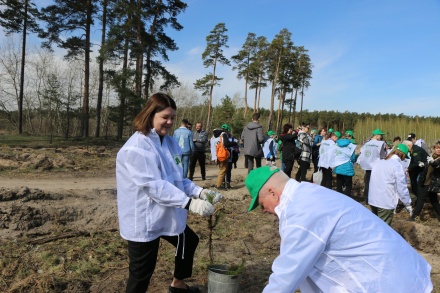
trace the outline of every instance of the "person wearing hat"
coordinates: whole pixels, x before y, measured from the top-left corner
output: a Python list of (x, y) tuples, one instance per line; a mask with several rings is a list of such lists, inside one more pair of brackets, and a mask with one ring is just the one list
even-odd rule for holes
[(237, 140), (233, 138), (231, 132), (230, 134), (231, 129), (228, 124), (222, 124), (221, 129), (214, 129), (213, 133), (216, 138), (218, 137), (219, 139), (218, 143), (223, 143), (224, 147), (228, 149), (230, 154), (229, 158), (225, 161), (221, 161), (217, 160), (217, 164), (219, 165), (219, 171), (215, 185), (218, 190), (223, 188), (227, 190), (230, 185), (230, 181), (225, 181), (227, 176), (228, 170), (228, 166), (231, 165), (232, 167), (232, 152), (231, 152), (233, 148), (238, 146)]
[(394, 212), (400, 199), (404, 205), (408, 213), (412, 214), (411, 200), (407, 186), (405, 172), (400, 162), (409, 157), (409, 148), (404, 144), (399, 144), (386, 158), (385, 160), (380, 160), (376, 162), (374, 168), (371, 173), (369, 194), (368, 199), (368, 203), (371, 207), (372, 211), (376, 215), (389, 225), (392, 223)]
[(360, 166), (365, 172), (364, 179), (364, 197), (365, 203), (368, 203), (369, 185), (372, 167), (377, 160), (385, 158), (387, 154), (386, 151), (385, 144), (383, 141), (383, 137), (384, 133), (379, 129), (373, 130), (371, 139), (363, 145), (360, 151), (360, 154), (357, 159), (357, 162)]
[(332, 183), (333, 179), (332, 170), (330, 166), (332, 150), (336, 142), (341, 136), (340, 132), (336, 131), (337, 132), (331, 131), (330, 138), (322, 141), (319, 152), (319, 156), (318, 167), (320, 167), (322, 171), (322, 177), (321, 186), (328, 187), (326, 188), (332, 189)]
[(337, 191), (351, 197), (352, 185), (352, 178), (355, 174), (354, 165), (356, 158), (356, 145), (352, 143), (350, 138), (344, 137), (345, 138), (338, 139), (332, 149), (330, 155), (330, 167), (336, 175), (337, 183), (336, 191)]
[(315, 184), (300, 182), (291, 179), (277, 168), (266, 166), (252, 170), (244, 182), (251, 196), (251, 203), (247, 211), (251, 211), (260, 206), (263, 212), (277, 215), (281, 240), (279, 256), (274, 260), (270, 277), (262, 293), (285, 292), (293, 292), (299, 288), (302, 293), (323, 292), (397, 292), (401, 293), (430, 292), (433, 288), (430, 277), (431, 265), (394, 230), (359, 203), (334, 191)]
[(347, 130), (345, 133), (345, 137), (349, 139), (351, 143), (356, 145), (357, 144), (355, 140), (354, 133), (352, 130)]
[(245, 157), (245, 165), (248, 169), (248, 174), (254, 167), (254, 160), (257, 167), (261, 167), (261, 159), (262, 149), (261, 145), (264, 141), (264, 137), (262, 127), (259, 123), (260, 113), (254, 113), (252, 117), (252, 121), (247, 124), (243, 129), (241, 136), (241, 140), (244, 146), (243, 150)]
[(417, 197), (419, 187), (417, 179), (421, 173), (424, 169), (427, 162), (428, 153), (421, 147), (415, 144), (417, 140), (415, 133), (409, 133), (407, 140), (412, 142), (411, 155), (411, 159), (408, 168), (408, 173), (410, 178), (411, 190), (413, 194)]
[(270, 166), (275, 166), (276, 155), (277, 151), (277, 147), (278, 145), (276, 139), (276, 132), (275, 132), (271, 130), (266, 134), (270, 137), (264, 142), (263, 149), (264, 156), (266, 160), (266, 164), (267, 166), (272, 165)]

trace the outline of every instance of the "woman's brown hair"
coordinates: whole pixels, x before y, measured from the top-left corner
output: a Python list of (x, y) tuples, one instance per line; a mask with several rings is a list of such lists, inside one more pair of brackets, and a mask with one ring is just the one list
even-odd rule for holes
[(166, 94), (162, 93), (155, 93), (149, 97), (144, 107), (137, 116), (133, 119), (133, 126), (136, 131), (139, 131), (146, 135), (150, 133), (152, 127), (152, 123), (154, 116), (157, 112), (160, 112), (169, 107), (176, 110), (176, 103), (171, 97)]
[(287, 134), (289, 130), (290, 129), (294, 127), (290, 124), (284, 124), (283, 126), (283, 130), (282, 134)]

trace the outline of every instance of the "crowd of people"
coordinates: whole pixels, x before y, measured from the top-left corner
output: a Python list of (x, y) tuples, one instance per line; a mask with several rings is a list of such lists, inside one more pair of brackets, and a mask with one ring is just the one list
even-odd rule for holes
[[(309, 123), (303, 123), (295, 129), (291, 124), (285, 124), (280, 135), (271, 130), (265, 133), (259, 122), (260, 114), (254, 113), (251, 121), (242, 129), (240, 138), (235, 137), (226, 123), (214, 129), (210, 140), (200, 121), (195, 124), (195, 131), (188, 119), (183, 119), (179, 127), (170, 135), (177, 109), (174, 100), (166, 94), (156, 93), (149, 98), (145, 106), (133, 121), (135, 131), (117, 154), (116, 169), (118, 216), (121, 236), (128, 241), (129, 274), (126, 292), (146, 292), (156, 265), (160, 239), (167, 241), (176, 248), (174, 261), (175, 267), (168, 293), (200, 292), (198, 288), (187, 286), (185, 279), (191, 277), (194, 254), (199, 241), (198, 235), (185, 223), (189, 212), (208, 217), (213, 215), (215, 203), (222, 199), (220, 191), (231, 188), (231, 177), (241, 151), (248, 174), (245, 183), (251, 196), (250, 212), (260, 205), (263, 212), (275, 214), (279, 219), (281, 241), (280, 254), (273, 263), (273, 272), (263, 292), (292, 292), (299, 288), (304, 292), (431, 292), (430, 265), (398, 234), (390, 227), (399, 199), (414, 221), (420, 215), (425, 199), (429, 198), (440, 219), (440, 205), (436, 196), (440, 191), (440, 140), (433, 146), (431, 155), (413, 132), (404, 141), (397, 136), (391, 144), (384, 141), (385, 133), (378, 129), (373, 130), (371, 138), (357, 151), (354, 131), (348, 130), (342, 133), (333, 129), (311, 130)], [(204, 189), (194, 183), (196, 164), (200, 166), (201, 180), (206, 180), (206, 150), (210, 143), (211, 159), (218, 167), (218, 175), (212, 190)], [(364, 171), (364, 200), (371, 208), (372, 212), (350, 198), (356, 162)], [(320, 182), (307, 178), (308, 171), (313, 165), (314, 174), (321, 173)], [(295, 162), (297, 166), (295, 180), (291, 179)], [(407, 176), (409, 176), (413, 200), (407, 186)], [(333, 177), (336, 177), (336, 187), (333, 191)]]

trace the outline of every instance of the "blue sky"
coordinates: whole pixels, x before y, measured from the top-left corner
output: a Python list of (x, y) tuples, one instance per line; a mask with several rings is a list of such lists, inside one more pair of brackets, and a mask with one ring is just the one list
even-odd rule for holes
[[(229, 46), (224, 53), (228, 59), (240, 50), (249, 32), (253, 32), (258, 36), (265, 36), (270, 42), (281, 29), (286, 28), (290, 31), (295, 45), (304, 47), (309, 50), (309, 55), (314, 66), (310, 87), (304, 94), (304, 108), (310, 111), (321, 110), (379, 113), (389, 113), (425, 116), (440, 116), (437, 104), (440, 98), (440, 0), (234, 0), (184, 0), (188, 5), (186, 11), (178, 16), (178, 20), (184, 27), (182, 31), (167, 30), (168, 35), (176, 41), (179, 51), (169, 52), (169, 62), (165, 63), (169, 71), (178, 76), (179, 80), (191, 85), (198, 79), (211, 72), (211, 68), (204, 68), (201, 55), (206, 47), (206, 37), (217, 23), (224, 22), (228, 30)], [(214, 103), (218, 103), (226, 95), (233, 96), (237, 93), (244, 97), (244, 81), (236, 78), (237, 72), (232, 70), (232, 66), (220, 66), (217, 70), (217, 76), (224, 78), (219, 87), (214, 88)], [(261, 107), (268, 109), (270, 104), (270, 86), (262, 94)], [(248, 92), (248, 104), (252, 107), (254, 92)], [(36, 0), (39, 6), (50, 4), (50, 0)], [(100, 33), (97, 29), (95, 43), (99, 44)], [(0, 35), (0, 41), (4, 41), (4, 36)]]
[[(170, 61), (166, 64), (169, 70), (178, 76), (180, 80), (191, 84), (212, 70), (203, 66), (201, 55), (206, 46), (206, 37), (218, 22), (224, 22), (228, 30), (229, 48), (225, 50), (225, 56), (229, 58), (240, 50), (249, 32), (253, 32), (258, 36), (266, 36), (270, 42), (282, 28), (287, 28), (292, 34), (292, 39), (297, 46), (304, 46), (308, 51), (314, 67), (311, 85), (304, 95), (304, 108), (310, 110), (326, 110), (378, 113), (402, 113), (412, 116), (439, 116), (439, 108), (435, 106), (440, 99), (440, 0), (423, 0), (419, 1), (407, 0), (308, 0), (187, 0), (188, 8), (178, 18), (184, 29), (178, 32), (169, 30), (169, 34), (176, 42), (180, 50), (169, 53)], [(232, 96), (237, 93), (244, 97), (244, 82), (236, 79), (237, 72), (226, 66), (219, 66), (218, 76), (224, 78), (220, 87), (214, 88), (214, 99), (218, 102), (226, 95)], [(270, 88), (263, 92), (261, 107), (269, 108)], [(253, 105), (253, 93), (251, 91), (249, 104)]]

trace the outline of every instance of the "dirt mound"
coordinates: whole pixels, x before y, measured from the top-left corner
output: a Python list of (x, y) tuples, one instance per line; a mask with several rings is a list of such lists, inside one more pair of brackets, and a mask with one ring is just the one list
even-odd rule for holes
[(114, 189), (104, 190), (93, 190), (85, 192), (76, 192), (72, 191), (64, 194), (47, 192), (37, 189), (30, 189), (26, 187), (15, 189), (0, 189), (0, 202), (2, 202), (0, 210), (0, 235), (3, 237), (12, 237), (25, 236), (29, 237), (48, 234), (63, 227), (63, 229), (75, 230), (98, 231), (104, 229), (115, 229), (117, 225), (116, 209), (115, 205), (116, 197), (116, 192)]

